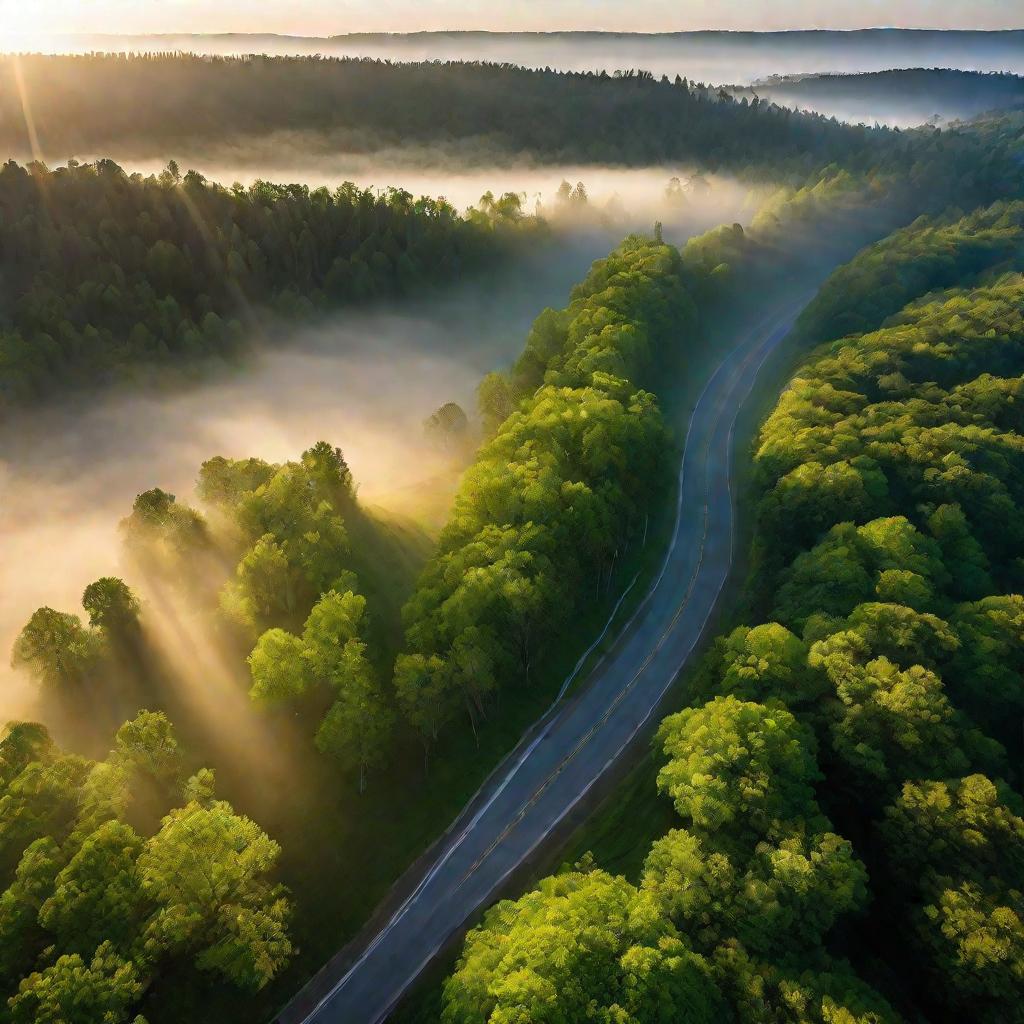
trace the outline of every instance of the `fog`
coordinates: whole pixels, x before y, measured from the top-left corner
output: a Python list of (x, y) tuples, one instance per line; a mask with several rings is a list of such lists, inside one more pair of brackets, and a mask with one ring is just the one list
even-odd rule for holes
[(757, 96), (785, 106), (806, 110), (854, 123), (880, 124), (901, 128), (971, 119), (985, 113), (1018, 106), (1024, 103), (1024, 78), (1012, 75), (980, 75), (967, 72), (920, 68), (895, 74), (885, 73), (862, 76), (798, 76), (787, 79), (775, 76), (751, 86), (730, 90), (737, 96)]
[[(322, 438), (343, 448), (364, 501), (415, 515), (443, 508), (456, 476), (448, 457), (425, 442), (421, 423), (438, 406), (453, 399), (472, 411), (475, 387), (482, 375), (516, 358), (534, 316), (544, 307), (563, 305), (573, 284), (631, 228), (646, 228), (670, 172), (588, 172), (584, 177), (597, 208), (615, 193), (635, 202), (613, 222), (556, 226), (551, 240), (528, 259), (491, 277), (445, 291), (431, 299), (392, 304), (387, 308), (342, 312), (320, 326), (293, 332), (272, 347), (258, 347), (239, 365), (210, 369), (199, 383), (82, 395), (19, 415), (0, 426), (0, 651), (0, 720), (32, 714), (34, 690), (6, 665), (11, 643), (34, 609), (43, 604), (79, 614), (83, 587), (102, 575), (123, 575), (133, 587), (142, 584), (122, 562), (117, 526), (139, 492), (157, 485), (190, 502), (199, 465), (214, 454), (285, 461)], [(744, 191), (721, 181), (715, 189), (666, 221), (666, 237), (676, 243), (723, 220), (745, 219)], [(459, 202), (477, 198), (486, 187), (549, 192), (571, 167), (535, 179), (508, 171), (447, 181), (448, 196)], [(142, 588), (150, 620), (163, 616), (159, 632), (169, 658), (184, 646), (193, 665), (201, 642), (165, 612), (166, 596)], [(208, 682), (202, 692), (224, 710), (229, 699)], [(207, 668), (216, 661), (216, 651), (204, 652), (207, 681), (224, 676)], [(405, 184), (417, 191), (432, 180), (427, 174)]]
[[(298, 181), (313, 187), (333, 187), (346, 180), (364, 188), (400, 187), (413, 194), (443, 197), (461, 211), (477, 203), (485, 192), (522, 194), (524, 211), (533, 214), (539, 202), (542, 215), (549, 219), (560, 216), (555, 194), (563, 181), (585, 184), (590, 215), (602, 214), (621, 235), (636, 228), (650, 230), (655, 219), (677, 219), (708, 227), (720, 222), (713, 217), (720, 212), (723, 219), (736, 219), (757, 205), (748, 188), (722, 176), (702, 175), (712, 191), (687, 201), (685, 211), (665, 208), (665, 187), (673, 176), (686, 183), (696, 169), (685, 164), (631, 169), (585, 165), (479, 164), (485, 154), (474, 139), (459, 159), (459, 148), (450, 144), (436, 150), (426, 147), (405, 147), (364, 154), (337, 151), (321, 133), (271, 133), (267, 137), (179, 147), (171, 154), (183, 170), (194, 169), (213, 181), (251, 185), (255, 180)], [(129, 171), (155, 175), (164, 169), (168, 160), (133, 157), (132, 151), (112, 144), (100, 154), (76, 154), (81, 159), (112, 158)]]
[(630, 33), (572, 32), (548, 33), (425, 32), (405, 35), (374, 34), (340, 35), (327, 38), (254, 34), (121, 36), (117, 35), (58, 35), (27, 41), (22, 46), (48, 52), (135, 51), (186, 51), (209, 54), (316, 54), (378, 57), (396, 60), (490, 60), (566, 70), (595, 71), (637, 68), (714, 83), (748, 84), (772, 74), (873, 71), (911, 67), (944, 67), (971, 70), (1024, 72), (1024, 32), (917, 31), (876, 29), (850, 32), (810, 31), (763, 33), (740, 32)]

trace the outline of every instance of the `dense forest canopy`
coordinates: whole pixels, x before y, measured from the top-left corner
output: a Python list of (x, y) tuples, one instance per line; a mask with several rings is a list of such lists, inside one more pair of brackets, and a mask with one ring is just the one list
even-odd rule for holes
[[(944, 254), (940, 274), (916, 274), (913, 260), (889, 264), (907, 305), (884, 323), (823, 346), (797, 374), (762, 429), (755, 460), (758, 518), (750, 602), (761, 616), (718, 639), (693, 678), (690, 707), (665, 719), (657, 735), (658, 789), (676, 808), (676, 827), (653, 843), (637, 879), (615, 878), (588, 861), (491, 910), (471, 935), (443, 994), (445, 1024), (472, 1024), (554, 1013), (571, 1020), (595, 1006), (605, 1019), (652, 1022), (680, 1013), (743, 1024), (792, 1021), (896, 1022), (924, 1010), (930, 1020), (1020, 1021), (1024, 960), (1024, 802), (1019, 795), (1024, 709), (1024, 604), (1019, 594), (1024, 541), (1021, 419), (1015, 411), (1024, 365), (1024, 299), (1018, 207), (1002, 205), (967, 217), (919, 223), (854, 259), (823, 292), (838, 319), (847, 283), (876, 275), (879, 252)], [(925, 295), (958, 267), (969, 285)]]
[[(390, 664), (388, 631), (406, 557), (381, 523), (359, 507), (351, 474), (339, 450), (322, 441), (285, 464), (212, 457), (199, 468), (200, 510), (156, 486), (139, 495), (121, 523), (126, 578), (106, 576), (86, 586), (79, 613), (42, 606), (29, 617), (11, 652), (12, 663), (38, 687), (43, 714), (80, 748), (101, 749), (115, 736), (113, 752), (97, 761), (59, 749), (41, 724), (9, 722), (0, 745), (0, 988), (16, 1021), (56, 1020), (54, 1007), (77, 1006), (75, 1021), (128, 1021), (140, 1004), (159, 1020), (175, 1020), (174, 1007), (194, 1002), (197, 992), (216, 993), (226, 1005), (242, 1006), (243, 995), (260, 991), (294, 959), (293, 898), (281, 883), (280, 844), (214, 792), (214, 772), (201, 762), (209, 750), (260, 816), (272, 814), (276, 798), (259, 790), (284, 783), (277, 771), (308, 782), (311, 758), (325, 761), (317, 814), (336, 809), (338, 787), (361, 793), (369, 773), (397, 743), (380, 666)], [(197, 707), (184, 672), (193, 657), (198, 682), (219, 706), (213, 716)], [(255, 770), (224, 741), (230, 715), (230, 733), (254, 743)], [(240, 682), (251, 650), (251, 709)], [(202, 649), (214, 643), (225, 662), (209, 662)], [(182, 723), (188, 741), (179, 743), (170, 720)], [(255, 772), (258, 783), (240, 787), (238, 775)]]
[[(978, 203), (1019, 192), (1024, 117), (991, 120), (954, 132), (899, 133), (844, 125), (694, 85), (631, 72), (622, 76), (533, 72), (505, 65), (435, 64), (398, 65), (366, 60), (91, 56), (70, 58), (3, 57), (0, 65), (10, 87), (0, 91), (0, 142), (33, 150), (100, 148), (121, 138), (165, 149), (176, 141), (221, 142), (237, 133), (267, 137), (280, 130), (309, 130), (326, 145), (372, 150), (381, 145), (483, 140), (527, 159), (631, 163), (685, 161), (801, 188), (847, 175), (865, 203), (933, 211), (952, 201)], [(108, 158), (84, 165), (73, 160), (52, 171), (39, 161), (0, 168), (0, 359), (0, 407), (46, 394), (62, 384), (109, 380), (144, 364), (228, 354), (262, 327), (267, 310), (290, 320), (336, 305), (402, 295), (492, 265), (516, 243), (535, 236), (536, 220), (523, 216), (521, 196), (484, 197), (479, 209), (460, 217), (444, 200), (416, 199), (399, 188), (375, 193), (346, 183), (333, 190), (295, 185), (218, 186), (171, 163), (161, 175), (128, 174)]]
[[(479, 387), (480, 411), (486, 436), (456, 501), (455, 514), (405, 610), (409, 641), (391, 676), (400, 638), (395, 603), (413, 589), (394, 563), (400, 553), (356, 498), (355, 483), (339, 450), (321, 442), (287, 463), (213, 456), (200, 466), (196, 508), (157, 486), (139, 495), (121, 523), (126, 579), (107, 575), (86, 587), (79, 610), (41, 608), (29, 617), (13, 651), (14, 662), (35, 682), (54, 720), (75, 723), (78, 739), (102, 750), (122, 722), (149, 708), (145, 722), (183, 722), (194, 751), (166, 736), (145, 753), (147, 766), (176, 751), (180, 766), (140, 818), (130, 797), (121, 797), (94, 840), (76, 822), (78, 796), (65, 792), (59, 824), (31, 834), (53, 847), (51, 875), (35, 879), (36, 847), (12, 847), (5, 884), (17, 934), (29, 937), (3, 979), (9, 999), (22, 989), (62, 992), (62, 975), (87, 970), (118, 1022), (140, 1005), (152, 1020), (173, 1019), (172, 1005), (196, 1007), (217, 995), (219, 1013), (257, 1007), (213, 981), (203, 942), (228, 943), (211, 922), (227, 912), (195, 895), (203, 932), (165, 952), (138, 945), (159, 905), (146, 897), (128, 926), (99, 914), (89, 933), (104, 952), (54, 945), (46, 906), (66, 856), (124, 839), (123, 871), (134, 879), (155, 836), (209, 807), (234, 831), (234, 811), (185, 780), (191, 770), (202, 781), (201, 753), (218, 745), (219, 718), (197, 724), (160, 639), (163, 615), (171, 618), (176, 646), (206, 643), (210, 636), (240, 669), (250, 694), (231, 706), (234, 730), (257, 736), (271, 761), (296, 748), (323, 762), (326, 780), (316, 813), (338, 813), (336, 790), (361, 793), (399, 818), (409, 812), (428, 752), (432, 777), (443, 778), (460, 734), (487, 729), (496, 715), (501, 692), (528, 689), (542, 672), (554, 625), (571, 612), (612, 600), (619, 549), (643, 544), (649, 518), (668, 478), (669, 443), (656, 398), (645, 387), (699, 351), (696, 319), (754, 275), (757, 263), (779, 268), (778, 238), (841, 206), (846, 180), (840, 175), (827, 187), (812, 187), (777, 202), (758, 242), (735, 224), (694, 240), (681, 251), (656, 238), (633, 237), (595, 266), (564, 308), (539, 315), (518, 361), (507, 375), (491, 374)], [(319, 889), (310, 881), (294, 896), (278, 888), (276, 841), (284, 845), (283, 861), (308, 839), (294, 823), (286, 835), (268, 825), (251, 837), (261, 850), (259, 874), (244, 893), (256, 916), (230, 961), (244, 988), (260, 988), (294, 961), (297, 972), (313, 970), (299, 942)], [(25, 796), (19, 774), (4, 784), (13, 817), (48, 814), (57, 781)], [(349, 823), (338, 835), (372, 858), (375, 819), (345, 799), (346, 814), (368, 818), (358, 831)], [(47, 769), (49, 753), (32, 746), (17, 769), (31, 781)], [(466, 430), (463, 410), (442, 406), (433, 429)], [(119, 188), (163, 188), (161, 182), (134, 183), (113, 169), (84, 174), (112, 173)], [(107, 777), (120, 762), (116, 751), (96, 768), (80, 768)], [(246, 812), (253, 814), (272, 804), (248, 794)], [(259, 977), (245, 964), (260, 953)], [(330, 904), (344, 913), (350, 896)], [(284, 879), (303, 884), (291, 866)], [(14, 726), (10, 744), (29, 726)]]
[(0, 982), (7, 998), (5, 1018), (13, 1022), (124, 1022), (159, 972), (191, 964), (243, 989), (263, 987), (294, 951), (286, 933), (291, 906), (282, 888), (271, 880), (281, 848), (253, 822), (216, 797), (213, 772), (204, 769), (187, 778), (174, 732), (164, 714), (144, 711), (117, 730), (113, 749), (105, 760), (93, 761), (58, 749), (42, 726), (24, 722), (10, 725), (1, 743), (0, 852), (5, 889), (0, 900)]
[(920, 124), (935, 119), (948, 121), (971, 118), (982, 113), (1024, 105), (1024, 76), (1008, 73), (984, 73), (940, 67), (928, 68), (919, 67), (862, 74), (832, 74), (776, 75), (743, 88), (727, 87), (736, 96), (760, 97), (780, 104), (856, 121), (913, 124)]
[(1024, 203), (1000, 202), (959, 217), (956, 213), (920, 218), (870, 246), (831, 275), (801, 315), (797, 330), (805, 343), (812, 344), (831, 341), (850, 333), (869, 331), (881, 326), (888, 317), (900, 311), (911, 299), (933, 290), (970, 282), (1000, 266), (1011, 268), (1019, 262), (1024, 242)]
[(108, 152), (115, 145), (133, 155), (164, 155), (187, 142), (210, 144), (286, 131), (310, 133), (309, 145), (366, 153), (389, 147), (474, 142), (509, 159), (645, 165), (680, 161), (713, 170), (802, 177), (831, 162), (862, 170), (926, 153), (933, 140), (836, 122), (816, 115), (800, 114), (755, 98), (736, 100), (724, 90), (677, 76), (658, 78), (643, 70), (606, 74), (530, 70), (506, 64), (432, 62), (396, 64), (380, 60), (269, 57), (207, 58), (183, 55), (96, 55), (71, 57), (28, 56), (0, 58), (0, 142), (9, 150), (54, 159)]
[[(241, 995), (306, 977), (318, 952), (357, 931), (362, 887), (381, 892), (443, 824), (434, 817), (392, 855), (377, 844), (431, 811), (430, 772), (455, 791), (489, 754), (459, 759), (518, 696), (552, 683), (544, 664), (573, 621), (611, 604), (621, 560), (641, 549), (671, 481), (672, 443), (656, 390), (703, 355), (712, 318), (762, 299), (766, 285), (889, 222), (928, 213), (860, 254), (827, 282), (802, 318), (794, 342), (815, 349), (761, 430), (752, 485), (758, 511), (746, 624), (716, 641), (695, 677), (692, 703), (658, 730), (658, 787), (676, 814), (635, 877), (618, 878), (586, 861), (487, 913), (445, 987), (445, 1024), (532, 1020), (792, 1022), (890, 1024), (912, 1003), (938, 1020), (1020, 1021), (1024, 958), (1022, 754), (1024, 422), (1017, 410), (1024, 371), (1024, 114), (950, 130), (902, 132), (848, 125), (651, 73), (565, 73), (494, 64), (100, 55), (0, 57), (0, 145), (64, 157), (124, 145), (166, 156), (183, 140), (210, 145), (297, 131), (328, 149), (469, 143), (531, 161), (691, 165), (782, 186), (746, 228), (726, 224), (676, 249), (662, 235), (633, 235), (593, 267), (562, 308), (540, 312), (513, 367), (482, 379), (476, 418), (444, 396), (426, 431), (470, 460), (432, 556), (419, 533), (411, 554), (359, 498), (342, 450), (323, 440), (285, 461), (210, 455), (199, 468), (195, 507), (154, 483), (123, 511), (123, 565), (85, 587), (78, 610), (41, 607), (27, 617), (11, 660), (95, 757), (60, 748), (41, 725), (11, 722), (0, 740), (0, 986), (11, 1022), (86, 1024), (173, 1020), (176, 1013), (249, 1019), (267, 1005)], [(267, 184), (221, 187), (175, 165), (146, 178), (105, 159), (50, 169), (39, 159), (0, 167), (0, 411), (74, 383), (130, 376), (141, 366), (229, 354), (269, 324), (457, 280), (545, 237), (516, 194), (489, 195), (467, 212), (404, 192)], [(283, 794), (313, 815), (283, 836), (210, 770), (236, 732), (266, 761), (289, 766), (298, 749), (317, 794)], [(298, 847), (326, 856), (358, 869), (328, 896)], [(203, 724), (182, 698), (185, 666), (221, 715)], [(876, 939), (908, 975), (898, 986), (864, 953)], [(311, 955), (299, 941), (308, 920), (324, 928)], [(583, 203), (585, 186), (564, 184), (566, 202)], [(235, 786), (250, 763), (232, 761)]]
[(36, 162), (24, 167), (10, 161), (0, 171), (0, 408), (49, 393), (61, 385), (108, 380), (144, 364), (168, 364), (231, 353), (266, 330), (269, 314), (293, 323), (320, 310), (411, 294), (430, 285), (453, 282), (498, 261), (537, 221), (523, 217), (517, 196), (503, 197), (463, 216), (442, 200), (418, 198), (395, 188), (377, 192), (345, 183), (333, 190), (259, 181), (248, 188), (220, 186), (191, 171), (182, 174), (173, 160), (160, 176), (129, 174), (110, 160), (49, 170)]
[(649, 523), (669, 484), (669, 434), (661, 416), (656, 383), (679, 372), (706, 346), (706, 323), (728, 303), (743, 304), (742, 290), (791, 271), (805, 255), (794, 239), (826, 220), (845, 233), (844, 215), (859, 212), (860, 191), (841, 173), (793, 192), (783, 191), (763, 209), (750, 233), (737, 224), (716, 228), (676, 249), (659, 238), (630, 237), (605, 259), (596, 261), (563, 310), (545, 309), (534, 322), (521, 355), (508, 372), (493, 372), (482, 380), (477, 397), (486, 439), (462, 479), (448, 522), (404, 612), (407, 650), (395, 661), (394, 689), (401, 715), (420, 734), (426, 752), (464, 714), (474, 731), (496, 705), (503, 690), (530, 688), (532, 667), (555, 645), (562, 629), (611, 590), (617, 561), (646, 539)]

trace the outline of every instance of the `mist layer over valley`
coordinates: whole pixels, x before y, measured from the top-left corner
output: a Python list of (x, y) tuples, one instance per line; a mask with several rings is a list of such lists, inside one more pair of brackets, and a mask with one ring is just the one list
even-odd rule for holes
[[(544, 306), (560, 306), (590, 264), (630, 230), (650, 230), (655, 215), (665, 220), (665, 237), (677, 243), (722, 221), (741, 220), (750, 213), (746, 191), (719, 179), (677, 206), (666, 206), (664, 192), (670, 171), (616, 172), (598, 169), (559, 168), (533, 173), (505, 169), (447, 177), (443, 171), (409, 173), (397, 180), (388, 169), (364, 167), (367, 182), (403, 181), (415, 191), (437, 185), (455, 202), (476, 200), (489, 186), (541, 193), (555, 214), (553, 232), (533, 253), (478, 282), (456, 286), (431, 297), (340, 313), (321, 324), (275, 336), (274, 348), (255, 340), (242, 362), (220, 363), (198, 384), (151, 382), (150, 387), (79, 393), (11, 416), (0, 427), (0, 533), (4, 538), (4, 557), (0, 562), (0, 648), (9, 653), (14, 638), (37, 606), (76, 611), (86, 583), (105, 575), (124, 575), (134, 587), (140, 584), (124, 566), (118, 525), (138, 493), (158, 486), (191, 503), (199, 464), (215, 455), (285, 462), (322, 438), (343, 449), (363, 501), (440, 526), (462, 463), (424, 437), (423, 422), (440, 405), (453, 400), (473, 415), (476, 385), (489, 370), (506, 366), (519, 352), (531, 322)], [(32, 714), (36, 692), (24, 676), (11, 671), (5, 657), (0, 668), (1, 707), (6, 718)], [(589, 202), (558, 213), (552, 195), (564, 175), (576, 182), (578, 170), (589, 187)], [(236, 176), (270, 177), (267, 169), (234, 166)], [(320, 171), (305, 168), (304, 180), (317, 185)], [(209, 166), (211, 177), (225, 167)]]
[(774, 76), (743, 89), (729, 90), (736, 96), (760, 97), (795, 109), (807, 110), (853, 123), (876, 123), (892, 127), (907, 128), (929, 123), (937, 124), (973, 118), (992, 111), (1024, 105), (1024, 78), (1013, 74), (987, 74), (945, 69), (908, 68), (867, 74)]
[[(849, 33), (435, 33), (306, 39), (252, 35), (64, 38), (0, 56), (0, 655), (0, 833), (0, 1020), (14, 1024), (383, 1024), (481, 1024), (501, 1020), (778, 1024), (829, 1021), (1018, 1024), (1024, 945), (1019, 805), (1024, 636), (1021, 401), (1024, 113), (1017, 112), (1024, 33), (853, 32)], [(936, 863), (914, 823), (936, 824), (955, 837)], [(516, 900), (557, 859), (573, 865)], [(763, 78), (794, 92), (761, 95)]]

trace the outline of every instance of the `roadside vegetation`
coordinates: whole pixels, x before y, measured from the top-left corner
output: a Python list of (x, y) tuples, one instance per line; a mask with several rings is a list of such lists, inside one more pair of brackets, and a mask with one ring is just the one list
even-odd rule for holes
[[(661, 789), (673, 802), (676, 828), (654, 844), (641, 875), (623, 879), (586, 864), (486, 918), (445, 990), (447, 1021), (498, 1021), (556, 1006), (563, 1019), (656, 1020), (689, 1007), (707, 1019), (784, 1020), (793, 1005), (885, 1021), (895, 1013), (830, 944), (869, 912), (867, 894), (900, 890), (899, 933), (921, 944), (919, 984), (948, 967), (950, 1004), (1005, 1008), (1017, 949), (1015, 884), (971, 868), (892, 866), (870, 823), (902, 830), (903, 783), (947, 787), (923, 799), (954, 807), (978, 794), (998, 828), (1016, 837), (1013, 764), (1014, 654), (1019, 546), (1015, 421), (1020, 210), (1007, 204), (962, 220), (937, 214), (951, 196), (1013, 192), (1019, 124), (904, 139), (713, 96), (689, 83), (433, 65), (396, 69), (370, 62), (87, 58), (72, 63), (85, 74), (130, 76), (132, 103), (107, 110), (109, 126), (132, 133), (223, 127), (224, 82), (252, 89), (235, 113), (246, 128), (311, 110), (361, 110), (415, 139), (441, 130), (417, 108), (322, 103), (321, 76), (338, 76), (346, 89), (453, 89), (453, 125), (479, 87), (478, 126), (498, 99), (524, 101), (508, 118), (513, 142), (549, 159), (569, 117), (568, 154), (644, 161), (706, 152), (708, 164), (786, 181), (749, 226), (724, 225), (675, 249), (660, 233), (632, 236), (593, 267), (562, 309), (541, 311), (514, 366), (480, 382), (478, 417), (442, 405), (427, 429), (470, 461), (437, 544), (414, 523), (365, 509), (340, 447), (322, 440), (284, 462), (211, 455), (199, 468), (195, 507), (154, 483), (123, 511), (123, 563), (84, 589), (80, 610), (37, 609), (16, 641), (11, 661), (36, 686), (43, 725), (11, 722), (0, 744), (0, 983), (11, 1021), (247, 1021), (271, 1014), (358, 928), (545, 707), (635, 574), (649, 571), (675, 462), (663, 381), (708, 366), (716, 321), (758, 304), (767, 287), (871, 239), (925, 207), (935, 216), (865, 254), (826, 289), (801, 328), (810, 342), (841, 338), (812, 361), (767, 425), (757, 463), (760, 519), (751, 592), (761, 625), (716, 645), (700, 678), (702, 703), (669, 720), (660, 733)], [(38, 162), (0, 169), (0, 263), (7, 302), (0, 330), (0, 408), (159, 366), (230, 355), (265, 312), (286, 323), (375, 298), (397, 299), (513, 257), (544, 235), (516, 196), (490, 197), (461, 217), (443, 200), (414, 200), (406, 193), (266, 185), (224, 188), (176, 167), (146, 178), (103, 160), (51, 170)], [(131, 121), (128, 112), (155, 98), (205, 97), (205, 113)], [(608, 124), (630, 121), (630, 133), (583, 140), (578, 127), (605, 103)], [(880, 299), (876, 286), (880, 259), (901, 260), (907, 282)], [(920, 917), (953, 922), (954, 938), (934, 951), (921, 936)], [(979, 984), (955, 960), (976, 955), (995, 965)], [(691, 134), (660, 131), (679, 111), (691, 116)], [(965, 290), (912, 303), (930, 289), (963, 283)], [(39, 128), (55, 115), (40, 88)], [(26, 74), (64, 66), (31, 57)], [(91, 130), (85, 108), (63, 126)], [(594, 948), (574, 942), (583, 921)], [(534, 119), (541, 96), (553, 120)]]
[[(754, 567), (747, 589), (751, 620), (719, 638), (689, 679), (689, 706), (663, 720), (654, 743), (654, 768), (630, 782), (627, 792), (640, 806), (618, 804), (587, 831), (598, 850), (518, 900), (500, 903), (468, 937), (456, 970), (444, 984), (442, 1019), (450, 1024), (556, 1013), (569, 1020), (591, 1012), (615, 1020), (653, 1021), (684, 1012), (695, 1019), (749, 1021), (898, 1021), (925, 1012), (933, 1020), (1019, 1021), (1024, 942), (1021, 871), (1024, 837), (1019, 771), (1024, 705), (1020, 671), (1020, 425), (1012, 412), (1024, 358), (1019, 251), (1007, 267), (1001, 246), (984, 273), (976, 255), (966, 263), (967, 286), (928, 293), (928, 281), (903, 276), (906, 307), (869, 331), (845, 336), (819, 349), (797, 373), (762, 428), (754, 458), (758, 496)], [(839, 283), (872, 278), (881, 252), (968, 250), (979, 225), (1019, 238), (1017, 207), (1001, 205), (966, 218), (918, 224), (855, 258), (825, 288), (807, 320), (858, 311), (858, 295)], [(601, 870), (602, 848), (618, 858), (628, 878)]]

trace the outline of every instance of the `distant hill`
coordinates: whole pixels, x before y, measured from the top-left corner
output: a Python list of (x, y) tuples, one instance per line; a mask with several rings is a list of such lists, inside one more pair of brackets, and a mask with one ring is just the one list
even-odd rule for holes
[(969, 119), (986, 112), (1024, 105), (1024, 77), (1007, 73), (984, 73), (947, 69), (912, 68), (863, 74), (839, 74), (776, 76), (741, 89), (730, 89), (735, 95), (766, 98), (782, 105), (813, 111), (850, 121), (905, 126)]
[(872, 29), (859, 31), (725, 32), (719, 31), (645, 34), (593, 32), (521, 33), (458, 32), (426, 32), (406, 34), (352, 34), (327, 37), (307, 37), (266, 34), (90, 35), (51, 36), (44, 46), (26, 39), (21, 48), (58, 52), (183, 50), (203, 54), (341, 55), (382, 57), (398, 60), (488, 60), (564, 70), (606, 70), (641, 68), (672, 77), (677, 74), (699, 81), (745, 85), (774, 74), (836, 73), (865, 72), (912, 67), (943, 67), (967, 70), (1024, 72), (1024, 31), (956, 31)]
[[(433, 147), (440, 159), (479, 164), (575, 163), (643, 166), (673, 164), (734, 173), (759, 167), (773, 178), (786, 173), (801, 183), (811, 169), (835, 163), (857, 170), (899, 157), (906, 142), (894, 133), (860, 129), (765, 104), (735, 102), (728, 94), (683, 81), (661, 81), (648, 73), (619, 76), (539, 71), (498, 64), (389, 63), (378, 59), (271, 57), (227, 58), (160, 53), (143, 55), (0, 56), (0, 152), (28, 156), (38, 153), (51, 162), (98, 155), (127, 159), (232, 151), (272, 137), (278, 146), (310, 152), (369, 153)], [(21, 96), (30, 97), (31, 120), (26, 118)]]

